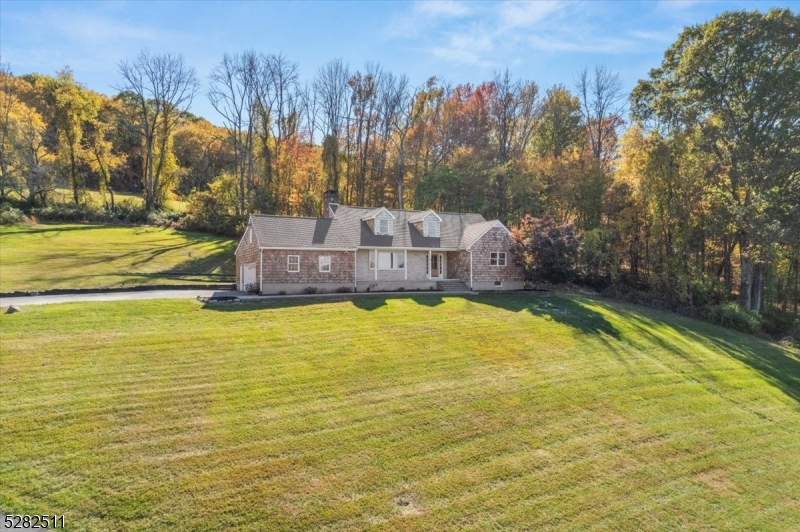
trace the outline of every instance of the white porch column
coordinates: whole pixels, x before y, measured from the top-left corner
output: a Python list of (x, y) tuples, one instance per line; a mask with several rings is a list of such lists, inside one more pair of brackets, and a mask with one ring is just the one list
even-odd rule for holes
[(354, 252), (354, 292), (357, 292), (357, 260), (358, 248), (356, 248)]
[(263, 294), (263, 251), (260, 247), (259, 250), (260, 259), (259, 278), (259, 295)]
[(407, 251), (408, 250), (404, 249), (404, 279), (406, 280), (408, 279), (407, 256)]
[(375, 269), (375, 281), (379, 280), (378, 279), (378, 250), (376, 247), (375, 252), (375, 259), (374, 263)]

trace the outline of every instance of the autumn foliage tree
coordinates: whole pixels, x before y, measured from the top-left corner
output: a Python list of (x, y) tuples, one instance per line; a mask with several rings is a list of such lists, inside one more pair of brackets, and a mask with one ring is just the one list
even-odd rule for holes
[(580, 243), (573, 224), (569, 223), (558, 224), (552, 216), (547, 215), (541, 218), (527, 216), (522, 219), (519, 225), (512, 230), (512, 247), (511, 251), (513, 259), (524, 267), (526, 280), (532, 282), (550, 282), (559, 283), (571, 281), (575, 278)]

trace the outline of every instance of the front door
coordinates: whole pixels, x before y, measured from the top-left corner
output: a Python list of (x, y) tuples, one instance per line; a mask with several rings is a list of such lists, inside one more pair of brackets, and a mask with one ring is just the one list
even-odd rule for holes
[(431, 278), (440, 278), (442, 275), (442, 262), (443, 262), (441, 254), (431, 254)]
[(240, 276), (241, 286), (239, 287), (240, 291), (247, 291), (247, 285), (254, 284), (256, 283), (256, 264), (247, 264), (241, 266)]

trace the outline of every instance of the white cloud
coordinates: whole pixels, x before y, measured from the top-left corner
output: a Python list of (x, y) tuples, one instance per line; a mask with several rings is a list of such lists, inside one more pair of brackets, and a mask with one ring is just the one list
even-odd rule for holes
[(550, 0), (535, 2), (505, 2), (499, 5), (499, 24), (503, 29), (532, 27), (538, 23), (544, 21), (554, 14), (564, 9), (566, 5), (564, 1)]
[[(414, 48), (425, 51), (438, 60), (489, 67), (502, 67), (512, 64), (521, 64), (526, 56), (533, 52), (560, 52), (624, 54), (641, 52), (643, 47), (673, 42), (676, 32), (662, 30), (654, 31), (640, 29), (610, 36), (598, 22), (606, 14), (607, 8), (588, 2), (568, 2), (560, 0), (546, 0), (529, 2), (505, 1), (494, 3), (440, 3), (417, 2), (410, 11), (403, 14), (406, 25), (413, 21), (414, 32), (393, 32), (391, 38), (414, 39)], [(421, 16), (426, 9), (427, 16)]]
[(414, 5), (414, 11), (420, 14), (438, 17), (462, 17), (468, 15), (473, 12), (471, 5), (464, 2), (453, 0), (429, 1), (417, 1)]
[(423, 49), (438, 59), (456, 63), (469, 64), (485, 67), (491, 66), (491, 62), (486, 59), (486, 53), (492, 51), (495, 44), (492, 36), (484, 33), (476, 29), (475, 31), (462, 33), (451, 33), (446, 36), (446, 41), (440, 45), (431, 46)]
[(657, 43), (670, 44), (674, 42), (679, 34), (679, 30), (674, 30), (670, 31), (668, 30), (654, 31), (636, 30), (630, 33), (630, 36), (638, 40), (649, 41)]

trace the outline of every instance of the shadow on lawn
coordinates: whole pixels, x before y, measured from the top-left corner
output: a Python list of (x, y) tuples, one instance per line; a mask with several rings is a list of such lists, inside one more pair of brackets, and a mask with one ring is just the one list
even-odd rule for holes
[(604, 334), (618, 339), (620, 335), (616, 328), (601, 314), (588, 308), (577, 301), (550, 293), (524, 293), (522, 294), (502, 294), (482, 295), (470, 300), (470, 301), (517, 313), (526, 312), (534, 316), (572, 327), (585, 334), (595, 335)]
[[(683, 317), (675, 316), (669, 321), (618, 306), (614, 306), (611, 310), (625, 319), (627, 324), (635, 329), (637, 333), (651, 342), (679, 356), (696, 367), (700, 371), (713, 371), (714, 368), (703, 364), (702, 359), (692, 350), (692, 346), (703, 345), (721, 352), (729, 357), (740, 361), (756, 371), (769, 382), (795, 401), (800, 402), (800, 354), (796, 351), (753, 336)], [(682, 341), (668, 340), (659, 331), (665, 330), (677, 332)], [(692, 321), (697, 327), (686, 327)]]
[(277, 298), (251, 302), (245, 302), (233, 304), (208, 303), (204, 304), (203, 309), (224, 312), (232, 312), (251, 311), (265, 309), (278, 309), (304, 307), (314, 305), (349, 302), (355, 307), (367, 311), (373, 311), (387, 306), (390, 299), (412, 299), (418, 304), (430, 307), (434, 307), (442, 304), (444, 300), (442, 294), (411, 294), (404, 292), (365, 294), (356, 296), (345, 294), (321, 298), (314, 295), (293, 297), (284, 299)]
[[(714, 367), (696, 355), (697, 345), (705, 345), (749, 366), (795, 401), (800, 402), (800, 353), (752, 336), (682, 317), (670, 315), (661, 317), (658, 312), (645, 308), (638, 310), (627, 305), (614, 304), (599, 301), (595, 302), (617, 315), (650, 345), (656, 345), (683, 358), (703, 372), (714, 371)], [(478, 295), (464, 297), (469, 305), (484, 305), (516, 313), (523, 312), (572, 327), (584, 334), (601, 337), (612, 351), (616, 350), (610, 338), (621, 339), (621, 334), (602, 314), (586, 306), (579, 300), (550, 293), (540, 294), (518, 294)], [(412, 299), (420, 305), (435, 307), (444, 303), (444, 298), (460, 297), (440, 293), (434, 294), (394, 293), (357, 296), (343, 294), (341, 298), (316, 298), (279, 299), (253, 303), (233, 304), (206, 304), (205, 309), (226, 312), (303, 307), (308, 305), (348, 301), (361, 310), (372, 311), (385, 307), (389, 299)], [(677, 339), (664, 334), (670, 331), (677, 333)]]

